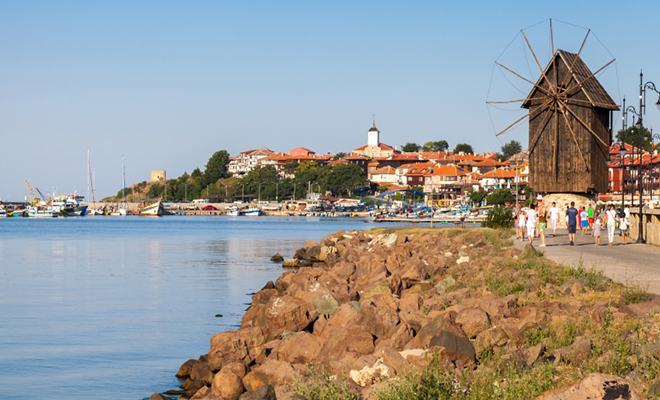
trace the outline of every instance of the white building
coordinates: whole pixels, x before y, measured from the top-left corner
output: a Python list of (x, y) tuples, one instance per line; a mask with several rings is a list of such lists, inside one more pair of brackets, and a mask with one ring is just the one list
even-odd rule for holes
[(230, 158), (227, 168), (228, 172), (232, 174), (235, 177), (242, 177), (253, 169), (258, 163), (260, 159), (275, 154), (272, 150), (265, 148), (255, 149), (241, 152), (236, 156)]

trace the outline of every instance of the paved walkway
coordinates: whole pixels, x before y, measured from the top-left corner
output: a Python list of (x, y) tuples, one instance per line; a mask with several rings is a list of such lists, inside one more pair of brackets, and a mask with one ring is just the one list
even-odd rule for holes
[[(534, 247), (544, 253), (546, 257), (556, 262), (566, 265), (576, 265), (581, 257), (585, 268), (593, 267), (603, 271), (605, 275), (618, 282), (626, 284), (638, 284), (645, 289), (647, 285), (650, 293), (660, 294), (660, 247), (634, 243), (629, 240), (627, 245), (623, 245), (617, 229), (615, 234), (614, 246), (607, 246), (607, 230), (601, 230), (601, 246), (595, 246), (593, 236), (577, 233), (575, 246), (570, 246), (567, 231), (563, 228), (557, 228), (557, 237), (552, 237), (552, 230), (546, 230), (546, 247), (538, 247), (541, 243), (539, 238), (534, 239)], [(523, 248), (529, 241), (522, 242), (514, 238), (514, 242), (517, 247)]]

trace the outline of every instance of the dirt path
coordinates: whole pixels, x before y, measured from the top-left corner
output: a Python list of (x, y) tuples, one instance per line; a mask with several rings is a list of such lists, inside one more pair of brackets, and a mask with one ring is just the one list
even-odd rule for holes
[[(651, 293), (660, 294), (660, 248), (652, 245), (636, 244), (629, 241), (627, 245), (623, 245), (617, 229), (615, 235), (614, 246), (607, 246), (607, 234), (606, 230), (601, 230), (601, 246), (594, 246), (594, 238), (590, 235), (584, 235), (577, 233), (575, 246), (570, 246), (566, 229), (558, 228), (556, 237), (552, 237), (552, 230), (547, 238), (547, 247), (538, 247), (541, 243), (539, 238), (534, 240), (534, 247), (543, 252), (545, 256), (554, 261), (566, 265), (575, 265), (582, 259), (583, 265), (588, 268), (593, 267), (604, 271), (605, 275), (618, 282), (626, 284), (639, 285)], [(514, 238), (514, 242), (517, 247), (523, 248), (528, 242), (522, 242)]]

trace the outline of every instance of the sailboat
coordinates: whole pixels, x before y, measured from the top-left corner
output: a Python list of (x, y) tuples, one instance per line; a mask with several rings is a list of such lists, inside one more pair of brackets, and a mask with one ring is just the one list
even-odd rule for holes
[(125, 168), (124, 157), (122, 154), (122, 183), (123, 199), (122, 203), (118, 206), (117, 210), (110, 213), (111, 216), (126, 216), (127, 212), (126, 207), (127, 209), (126, 197), (125, 172)]

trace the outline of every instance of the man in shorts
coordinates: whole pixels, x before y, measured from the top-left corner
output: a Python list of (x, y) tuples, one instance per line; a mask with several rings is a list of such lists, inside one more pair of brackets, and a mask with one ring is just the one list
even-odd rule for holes
[(576, 230), (578, 211), (574, 206), (574, 201), (571, 201), (570, 206), (566, 212), (566, 214), (568, 225), (568, 231), (570, 243), (571, 246), (574, 246)]
[(536, 204), (532, 203), (529, 209), (526, 214), (527, 219), (526, 223), (527, 231), (527, 235), (531, 246), (533, 246), (533, 242), (535, 237), (536, 231), (537, 219), (538, 215), (536, 209)]

